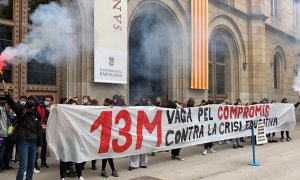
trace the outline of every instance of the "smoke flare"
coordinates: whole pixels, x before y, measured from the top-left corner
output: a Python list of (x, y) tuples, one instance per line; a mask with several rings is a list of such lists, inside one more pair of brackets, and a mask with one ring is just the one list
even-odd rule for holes
[(33, 14), (30, 15), (30, 19), (32, 23), (31, 29), (24, 40), (24, 42), (20, 44), (15, 47), (7, 47), (1, 54), (1, 58), (0, 59), (4, 59), (8, 61), (8, 63), (17, 64), (23, 61), (27, 62), (34, 59), (39, 61), (48, 62), (46, 63), (56, 64), (57, 59), (62, 59), (66, 57), (67, 53), (66, 54), (69, 45), (72, 44), (72, 34), (74, 31), (71, 20), (68, 16), (66, 9), (62, 6), (54, 2), (48, 4), (43, 4), (38, 7)]

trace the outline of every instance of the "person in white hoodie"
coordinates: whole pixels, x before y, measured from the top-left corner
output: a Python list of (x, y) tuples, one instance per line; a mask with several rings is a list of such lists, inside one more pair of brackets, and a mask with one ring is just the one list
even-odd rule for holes
[(8, 135), (8, 119), (6, 115), (6, 113), (3, 107), (1, 105), (0, 108), (0, 141), (1, 139), (0, 146), (0, 172), (4, 171), (4, 167), (3, 156), (5, 148), (6, 140), (6, 139)]

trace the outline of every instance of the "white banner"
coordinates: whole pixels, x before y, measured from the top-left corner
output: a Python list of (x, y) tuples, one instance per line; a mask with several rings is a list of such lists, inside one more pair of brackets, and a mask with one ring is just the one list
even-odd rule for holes
[(127, 0), (113, 0), (107, 1), (95, 0), (94, 3), (94, 82), (114, 83), (127, 84), (127, 29)]
[(199, 107), (180, 109), (178, 110), (154, 107), (128, 107), (124, 108), (118, 107), (83, 106), (69, 105), (58, 105), (52, 106), (48, 122), (47, 135), (47, 143), (54, 152), (56, 157), (64, 161), (82, 162), (97, 159), (110, 158), (114, 158), (146, 153), (190, 146), (227, 139), (250, 136), (253, 122), (264, 121), (266, 133), (292, 130), (296, 124), (293, 104), (262, 104), (264, 105), (246, 106), (234, 106), (214, 105)]

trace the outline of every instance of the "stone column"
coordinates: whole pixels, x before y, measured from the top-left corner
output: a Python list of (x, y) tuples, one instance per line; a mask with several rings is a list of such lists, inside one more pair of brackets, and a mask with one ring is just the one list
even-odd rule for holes
[(266, 77), (266, 70), (265, 72), (266, 66), (266, 51), (265, 28), (265, 23), (266, 17), (264, 14), (264, 2), (260, 0), (251, 0), (253, 1), (248, 1), (249, 5), (249, 18), (250, 16), (249, 23), (249, 84), (250, 102), (259, 101), (263, 98), (267, 96)]

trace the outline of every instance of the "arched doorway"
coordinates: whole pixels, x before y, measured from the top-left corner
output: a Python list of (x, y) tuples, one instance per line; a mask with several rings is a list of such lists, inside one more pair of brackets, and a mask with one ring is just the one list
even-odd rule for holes
[(232, 101), (239, 97), (239, 85), (238, 81), (239, 67), (238, 50), (234, 38), (228, 30), (224, 28), (218, 28), (213, 32), (209, 42), (209, 88), (208, 93), (210, 99), (218, 99), (222, 101), (223, 99), (228, 98), (232, 100)]
[(281, 46), (277, 46), (274, 51), (271, 62), (271, 66), (273, 66), (273, 75), (274, 81), (273, 85), (274, 89), (280, 90), (278, 89), (284, 89), (284, 82), (283, 84), (284, 76), (284, 69), (285, 71), (287, 67), (286, 64), (286, 60), (284, 51)]
[(158, 96), (162, 97), (163, 102), (165, 102), (169, 99), (173, 99), (174, 90), (173, 85), (176, 80), (174, 77), (174, 68), (180, 59), (179, 50), (182, 45), (181, 36), (176, 20), (176, 16), (172, 14), (170, 9), (166, 5), (151, 1), (148, 1), (137, 6), (135, 12), (134, 12), (130, 22), (129, 37), (129, 102), (132, 104), (142, 97), (147, 97), (153, 100)]
[(129, 85), (130, 99), (136, 98), (147, 97), (153, 99), (158, 96), (164, 97), (165, 100), (167, 98), (168, 70), (167, 65), (170, 48), (169, 47), (170, 42), (170, 38), (166, 29), (162, 23), (157, 17), (152, 14), (146, 14), (136, 18), (131, 28), (129, 36)]

